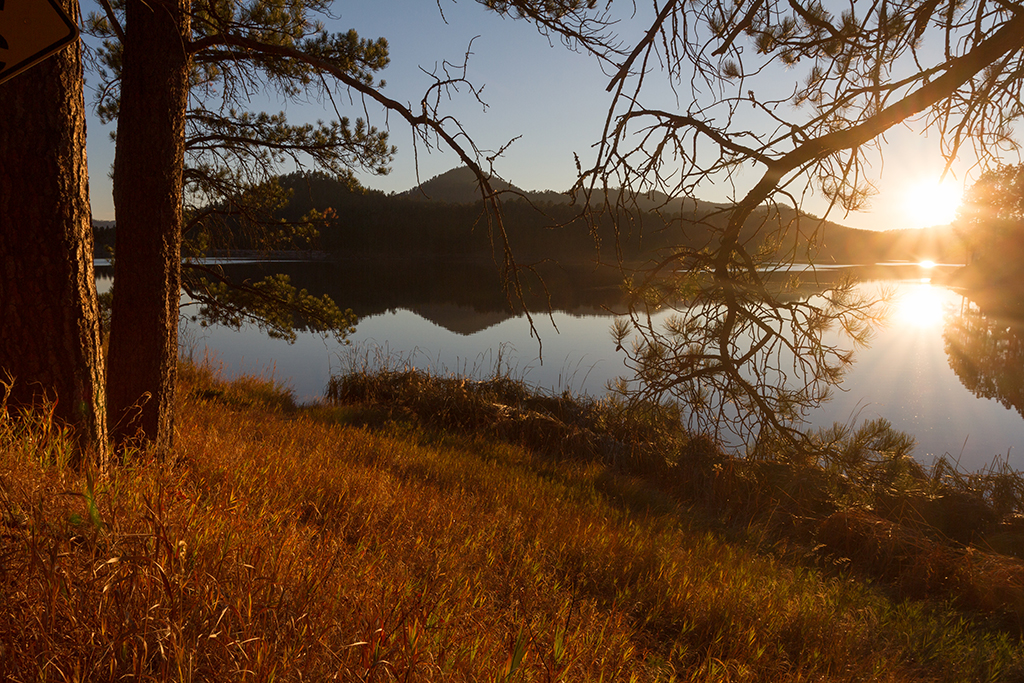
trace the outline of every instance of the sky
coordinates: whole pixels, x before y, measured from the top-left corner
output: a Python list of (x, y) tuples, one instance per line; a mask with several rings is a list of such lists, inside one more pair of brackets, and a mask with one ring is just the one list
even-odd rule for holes
[[(466, 88), (442, 104), (442, 111), (457, 118), (480, 149), (497, 150), (512, 142), (493, 167), (499, 176), (526, 190), (567, 190), (576, 179), (576, 153), (585, 167), (593, 158), (593, 146), (600, 138), (611, 96), (604, 90), (609, 80), (593, 57), (572, 52), (559, 42), (543, 37), (529, 24), (499, 17), (472, 0), (381, 0), (335, 2), (339, 17), (327, 25), (332, 30), (355, 29), (363, 38), (387, 37), (392, 64), (377, 76), (386, 80), (385, 95), (404, 103), (417, 103), (434, 79), (422, 71), (435, 71), (445, 63), (462, 64), (469, 49), (466, 77), (480, 90), (481, 105)], [(848, 226), (870, 229), (921, 227), (950, 221), (966, 178), (963, 174), (937, 187), (942, 168), (936, 139), (902, 128), (887, 134), (883, 163), (876, 164), (871, 182), (879, 189), (868, 210), (847, 215), (834, 212), (829, 217)], [(368, 113), (371, 124), (387, 129), (398, 151), (388, 176), (359, 175), (364, 185), (387, 192), (402, 192), (460, 164), (454, 153), (413, 147), (413, 135), (404, 121), (358, 101), (344, 98), (338, 102), (352, 105), (341, 112), (354, 118)], [(106, 221), (114, 218), (109, 174), (115, 147), (110, 137), (115, 125), (104, 125), (91, 113), (88, 123), (88, 150), (93, 216)], [(297, 105), (272, 96), (255, 97), (252, 108), (270, 112), (284, 111), (293, 122), (333, 118), (333, 112), (314, 102)], [(711, 201), (729, 200), (729, 187), (709, 187), (700, 198)], [(804, 208), (819, 215), (825, 212), (825, 203), (812, 199)], [(96, 80), (87, 73), (87, 106)], [(93, 0), (84, 0), (84, 13), (98, 10)], [(633, 37), (638, 29), (623, 26)]]

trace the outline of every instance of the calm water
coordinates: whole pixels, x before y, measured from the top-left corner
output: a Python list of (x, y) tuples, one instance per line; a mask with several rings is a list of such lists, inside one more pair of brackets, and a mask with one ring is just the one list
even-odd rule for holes
[[(219, 364), (228, 377), (242, 372), (270, 375), (292, 387), (298, 399), (309, 402), (321, 395), (330, 375), (385, 363), (393, 367), (412, 366), (437, 373), (487, 376), (499, 367), (543, 390), (603, 394), (606, 383), (625, 372), (623, 355), (615, 351), (610, 332), (613, 316), (601, 307), (617, 308), (615, 291), (604, 278), (596, 282), (571, 273), (566, 276), (567, 292), (554, 304), (564, 310), (534, 317), (534, 331), (525, 317), (508, 314), (489, 269), (455, 275), (443, 270), (417, 278), (388, 272), (360, 272), (358, 268), (321, 264), (291, 264), (293, 281), (313, 291), (326, 291), (362, 316), (348, 347), (306, 332), (294, 344), (270, 339), (255, 329), (236, 331), (182, 320), (181, 335), (182, 353)], [(984, 317), (958, 293), (929, 282), (930, 272), (917, 267), (883, 270), (883, 279), (857, 285), (870, 294), (888, 287), (896, 295), (887, 324), (876, 332), (870, 347), (859, 351), (841, 391), (811, 418), (819, 425), (884, 417), (917, 439), (917, 458), (928, 465), (937, 454), (950, 453), (968, 471), (988, 465), (997, 456), (1024, 470), (1024, 349), (1014, 324)]]

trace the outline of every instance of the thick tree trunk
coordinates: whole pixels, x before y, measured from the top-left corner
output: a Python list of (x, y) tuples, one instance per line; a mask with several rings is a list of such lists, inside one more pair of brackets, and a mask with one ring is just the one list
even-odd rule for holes
[(188, 93), (189, 59), (185, 45), (189, 35), (188, 0), (127, 0), (120, 104), (113, 183), (116, 224), (114, 292), (108, 367), (108, 390), (109, 422), (116, 445), (152, 445), (159, 453), (171, 448), (176, 374), (181, 237), (181, 203), (185, 115)]
[[(78, 42), (0, 86), (0, 324), (0, 382), (11, 383), (7, 408), (36, 407), (52, 401), (54, 417), (72, 427), (79, 445), (78, 462), (84, 457), (105, 466), (107, 440), (102, 357), (93, 266), (93, 243), (88, 186), (81, 47)], [(63, 0), (62, 5), (73, 18), (78, 16), (77, 0)]]

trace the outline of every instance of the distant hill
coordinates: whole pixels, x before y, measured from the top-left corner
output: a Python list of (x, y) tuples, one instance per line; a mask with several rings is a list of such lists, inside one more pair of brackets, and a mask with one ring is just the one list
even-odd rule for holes
[[(475, 173), (465, 166), (452, 169), (398, 195), (413, 200), (436, 201), (454, 204), (471, 204), (481, 201), (481, 194)], [(507, 193), (510, 200), (514, 194), (525, 198), (532, 202), (561, 203), (570, 203), (570, 195), (549, 190), (540, 192), (527, 191), (498, 178), (490, 178), (491, 186), (496, 192)]]
[[(869, 263), (885, 261), (915, 261), (928, 259), (943, 262), (962, 262), (962, 250), (950, 226), (937, 226), (932, 228), (878, 231), (858, 229), (798, 212), (790, 206), (778, 210), (760, 209), (751, 217), (744, 238), (770, 238), (774, 232), (781, 236), (778, 245), (779, 255), (794, 255), (800, 260), (811, 258), (817, 263)], [(635, 198), (636, 209), (670, 219), (681, 219), (684, 236), (672, 231), (677, 242), (699, 245), (708, 227), (721, 227), (725, 223), (730, 204), (690, 199), (673, 199), (661, 192), (652, 192)], [(459, 167), (439, 175), (399, 195), (413, 200), (454, 204), (477, 204), (481, 198), (475, 174), (468, 167)], [(500, 179), (493, 179), (492, 184), (496, 191), (508, 193), (504, 198), (506, 202), (520, 195), (535, 204), (567, 205), (572, 199), (567, 193), (526, 191)], [(621, 198), (613, 190), (606, 199), (614, 206)], [(592, 204), (601, 202), (606, 198), (601, 194), (591, 198)], [(661, 239), (648, 239), (648, 246), (657, 247)], [(799, 224), (793, 223), (799, 215)]]
[(893, 261), (916, 261), (929, 260), (942, 263), (963, 263), (965, 256), (964, 249), (950, 225), (929, 228), (875, 231), (853, 228), (805, 214), (799, 214), (800, 221), (796, 223), (798, 212), (791, 207), (784, 206), (777, 210), (760, 209), (752, 218), (753, 223), (764, 226), (762, 230), (769, 232), (785, 228), (779, 251), (785, 254), (794, 254), (798, 260), (808, 259), (820, 265), (832, 263), (841, 264), (869, 264)]
[[(342, 258), (430, 259), (443, 263), (502, 260), (502, 247), (490, 211), (481, 200), (474, 174), (465, 167), (448, 171), (407, 192), (392, 194), (353, 186), (323, 174), (291, 174), (278, 179), (292, 194), (289, 204), (275, 215), (278, 220), (297, 221), (314, 209), (334, 217), (320, 229), (317, 244), (301, 247), (326, 250)], [(681, 247), (695, 249), (714, 248), (718, 233), (728, 222), (730, 205), (694, 200), (671, 199), (657, 192), (626, 202), (614, 192), (591, 198), (592, 211), (585, 216), (566, 194), (555, 192), (526, 192), (506, 182), (495, 180), (494, 188), (502, 192), (502, 223), (516, 261), (521, 265), (551, 261), (562, 264), (625, 263), (637, 268)], [(846, 264), (928, 259), (949, 263), (959, 261), (957, 241), (949, 228), (879, 232), (854, 229), (783, 206), (756, 210), (742, 231), (741, 238), (751, 248), (770, 244), (780, 259)], [(236, 249), (260, 248), (246, 242), (249, 232), (231, 217), (206, 228), (212, 243), (233, 244)], [(97, 246), (113, 237), (113, 230), (97, 228)], [(624, 221), (617, 205), (623, 204), (631, 211)]]
[[(465, 165), (450, 170), (398, 195), (415, 200), (437, 201), (455, 204), (471, 204), (481, 201), (481, 195), (475, 173)], [(638, 196), (635, 203), (641, 211), (662, 211), (673, 213), (686, 210), (710, 213), (726, 209), (728, 205), (689, 199), (672, 199), (660, 191)], [(568, 191), (560, 192), (552, 190), (536, 191), (527, 191), (499, 178), (490, 178), (493, 190), (506, 195), (502, 199), (509, 200), (518, 196), (534, 203), (568, 204), (573, 200)], [(615, 190), (608, 196), (611, 203), (617, 202), (620, 198)], [(591, 200), (601, 201), (605, 198), (599, 195)]]

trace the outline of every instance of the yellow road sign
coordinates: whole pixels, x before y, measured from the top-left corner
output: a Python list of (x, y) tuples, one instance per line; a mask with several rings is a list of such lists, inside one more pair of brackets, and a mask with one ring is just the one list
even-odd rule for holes
[(79, 29), (54, 0), (0, 0), (0, 83), (4, 82), (75, 41), (79, 35)]

